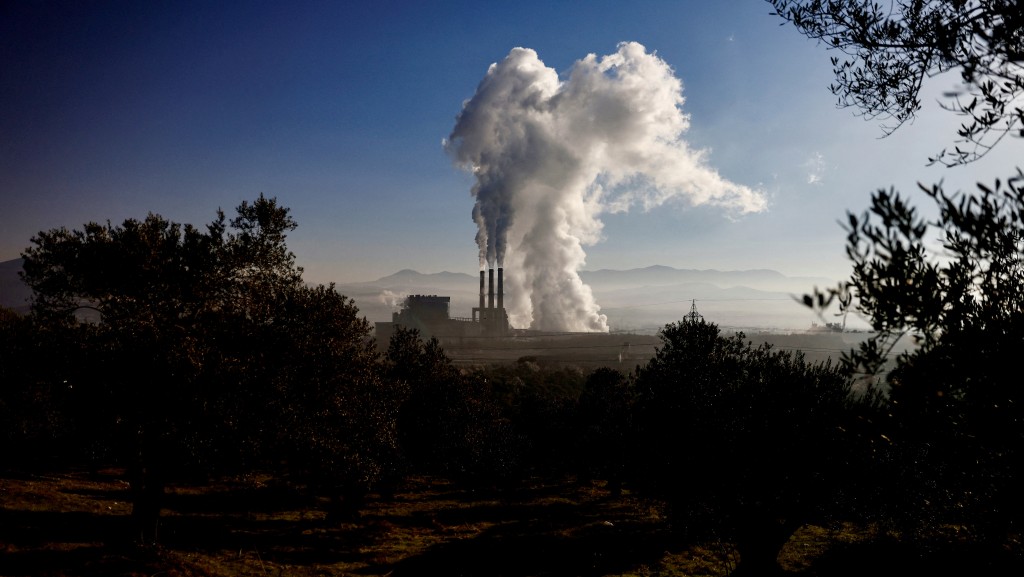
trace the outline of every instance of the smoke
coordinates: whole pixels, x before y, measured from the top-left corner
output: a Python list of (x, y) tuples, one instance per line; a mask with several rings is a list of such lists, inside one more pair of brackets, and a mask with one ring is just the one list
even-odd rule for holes
[(408, 295), (400, 293), (396, 293), (388, 289), (384, 289), (378, 297), (379, 302), (393, 309), (397, 309), (401, 307)]
[(576, 62), (563, 78), (541, 61), (532, 49), (514, 48), (503, 61), (491, 65), (472, 98), (466, 101), (444, 146), (457, 165), (475, 174), (473, 219), (477, 224), (480, 265), (506, 267), (506, 306), (513, 326), (528, 326), (541, 330), (608, 331), (607, 319), (578, 274), (585, 263), (585, 247), (601, 240), (603, 212), (625, 212), (636, 206), (646, 211), (674, 200), (694, 206), (711, 204), (741, 215), (766, 209), (763, 192), (727, 181), (707, 165), (705, 151), (692, 149), (682, 138), (690, 123), (683, 111), (682, 84), (665, 62), (636, 42), (620, 43), (616, 53), (601, 57), (591, 54)]

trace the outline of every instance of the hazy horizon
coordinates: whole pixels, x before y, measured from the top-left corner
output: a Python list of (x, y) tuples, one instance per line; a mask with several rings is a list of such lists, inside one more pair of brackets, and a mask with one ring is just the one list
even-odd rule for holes
[[(793, 295), (809, 291), (815, 286), (825, 286), (829, 278), (791, 277), (769, 269), (741, 271), (678, 269), (660, 264), (638, 269), (583, 271), (582, 276), (592, 287), (598, 304), (609, 319), (609, 329), (613, 332), (632, 332), (652, 334), (665, 324), (681, 320), (689, 310), (693, 300), (706, 319), (726, 329), (754, 329), (770, 331), (807, 331), (812, 323), (841, 322), (841, 319), (820, 319), (793, 299)], [(403, 269), (376, 279), (337, 284), (338, 291), (355, 301), (362, 315), (372, 322), (386, 322), (401, 308), (404, 298), (413, 294), (434, 294), (451, 297), (450, 316), (469, 317), (478, 299), (477, 275), (448, 271), (427, 273), (411, 269)], [(20, 259), (0, 262), (0, 269), (6, 274), (0, 280), (0, 306), (25, 307), (14, 301), (29, 295), (27, 287), (12, 285), (18, 281), (14, 264)], [(850, 329), (864, 330), (868, 326), (851, 316)], [(662, 278), (651, 278), (651, 273)]]

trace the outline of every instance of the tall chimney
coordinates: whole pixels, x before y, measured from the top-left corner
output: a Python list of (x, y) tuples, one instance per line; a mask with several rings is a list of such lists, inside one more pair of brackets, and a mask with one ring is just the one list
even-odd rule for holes
[(479, 299), (479, 307), (481, 311), (482, 316), (485, 303), (485, 271), (481, 269), (480, 274)]
[(494, 288), (494, 269), (490, 268), (488, 271), (488, 281), (489, 285), (488, 290), (488, 308), (493, 310), (494, 306), (494, 295), (495, 297)]
[(498, 270), (497, 291), (497, 307), (499, 311), (503, 309), (503, 268), (499, 266)]

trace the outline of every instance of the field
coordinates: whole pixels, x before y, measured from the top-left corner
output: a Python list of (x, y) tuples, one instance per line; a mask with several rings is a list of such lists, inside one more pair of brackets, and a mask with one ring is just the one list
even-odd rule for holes
[[(597, 483), (537, 482), (502, 491), (467, 492), (439, 479), (414, 478), (392, 496), (373, 496), (358, 519), (342, 522), (327, 520), (318, 499), (268, 479), (250, 477), (200, 485), (178, 485), (169, 490), (156, 544), (136, 544), (128, 533), (130, 507), (123, 470), (110, 469), (92, 473), (6, 474), (0, 481), (0, 570), (1, 575), (66, 576), (74, 575), (177, 576), (355, 575), (366, 576), (451, 575), (478, 576), (727, 576), (738, 560), (727, 542), (687, 543), (671, 532), (657, 505), (628, 495), (613, 497)], [(828, 529), (812, 526), (803, 527), (784, 548), (779, 560), (788, 575), (897, 575), (924, 570), (966, 568), (998, 570), (1006, 561), (949, 549), (940, 557), (928, 557), (868, 531), (847, 525)]]
[[(611, 367), (627, 373), (649, 361), (663, 344), (657, 335), (622, 333), (530, 333), (525, 331), (515, 338), (499, 339), (488, 338), (440, 339), (446, 354), (458, 366), (480, 366), (512, 362), (525, 356), (549, 365), (574, 366), (590, 370), (601, 367)], [(754, 332), (744, 332), (745, 340), (757, 346), (767, 342), (777, 351), (801, 351), (809, 362), (820, 363), (831, 359), (833, 363), (838, 362), (842, 354), (854, 348), (869, 337), (871, 333), (861, 332), (793, 331), (788, 333)], [(909, 345), (909, 339), (892, 352), (895, 354), (904, 351)], [(733, 331), (723, 331), (724, 335), (731, 336)]]
[(636, 365), (646, 363), (654, 354), (661, 341), (656, 335), (589, 333), (541, 333), (533, 334), (525, 332), (516, 338), (498, 339), (449, 339), (441, 341), (447, 356), (458, 366), (480, 366), (509, 363), (521, 358), (530, 358), (547, 365), (572, 366), (588, 370), (610, 366), (628, 374)]

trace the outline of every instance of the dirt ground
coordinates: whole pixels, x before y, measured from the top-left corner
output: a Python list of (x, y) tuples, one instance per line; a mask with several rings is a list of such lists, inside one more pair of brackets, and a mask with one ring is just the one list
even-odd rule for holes
[[(727, 576), (739, 560), (727, 542), (685, 543), (672, 533), (657, 504), (627, 494), (615, 498), (597, 482), (533, 482), (505, 491), (465, 491), (439, 479), (415, 478), (391, 496), (373, 495), (357, 520), (338, 522), (326, 518), (323, 501), (268, 478), (253, 476), (200, 485), (178, 485), (169, 489), (156, 543), (138, 543), (129, 533), (128, 487), (123, 470), (107, 469), (92, 473), (81, 471), (42, 474), (8, 473), (0, 477), (0, 576), (49, 576), (121, 575), (134, 577), (312, 575), (405, 576), (432, 575), (495, 576)], [(1000, 574), (1005, 562), (956, 553), (952, 560), (924, 560), (916, 553), (849, 525), (830, 528), (806, 526), (789, 541), (779, 561), (789, 575), (901, 575), (940, 565), (947, 570), (963, 565), (989, 575)]]

